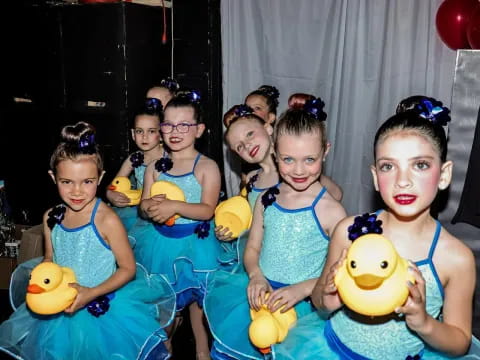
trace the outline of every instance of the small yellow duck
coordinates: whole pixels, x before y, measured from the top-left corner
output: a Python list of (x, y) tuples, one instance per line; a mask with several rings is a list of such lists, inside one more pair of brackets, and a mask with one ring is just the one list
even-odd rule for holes
[(136, 190), (131, 188), (131, 183), (128, 177), (120, 176), (114, 178), (108, 187), (109, 190), (120, 192), (126, 195), (130, 200), (130, 206), (138, 205), (140, 202), (142, 194), (142, 190), (140, 189)]
[(374, 234), (366, 234), (355, 240), (348, 250), (346, 259), (338, 270), (334, 280), (340, 296), (345, 305), (357, 313), (369, 316), (380, 316), (392, 313), (398, 307), (404, 304), (409, 293), (406, 283), (408, 279), (414, 284), (414, 278), (408, 269), (409, 264), (406, 260), (399, 256), (392, 243), (382, 235)]
[(33, 312), (44, 315), (49, 315), (58, 313), (63, 311), (72, 304), (77, 294), (77, 290), (68, 286), (69, 283), (76, 283), (76, 278), (72, 269), (66, 267), (62, 267), (52, 262), (42, 262), (35, 267), (32, 271), (27, 289), (26, 304)]
[(220, 203), (215, 210), (215, 225), (218, 226), (228, 227), (232, 234), (232, 238), (236, 238), (244, 231), (250, 228), (252, 220), (252, 212), (248, 202), (243, 196), (234, 196)]
[[(249, 327), (249, 337), (252, 344), (258, 348), (260, 352), (266, 354), (270, 352), (270, 346), (274, 344), (282, 342), (286, 337), (291, 326), (297, 319), (296, 310), (292, 308), (281, 314), (281, 308), (272, 313), (264, 303), (260, 309), (261, 310), (250, 309), (250, 314), (252, 321)], [(268, 293), (266, 297), (267, 299), (269, 294)]]
[[(156, 182), (151, 186), (150, 193), (151, 198), (156, 195), (165, 194), (167, 199), (181, 201), (185, 202), (185, 196), (183, 190), (174, 183), (167, 181), (161, 180)], [(166, 221), (165, 220), (165, 225), (169, 226), (173, 226), (176, 218), (180, 217), (178, 214), (173, 216)]]

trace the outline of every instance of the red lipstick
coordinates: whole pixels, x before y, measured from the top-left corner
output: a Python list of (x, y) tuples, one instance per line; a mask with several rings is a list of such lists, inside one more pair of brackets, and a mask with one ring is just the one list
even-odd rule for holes
[(416, 200), (417, 196), (409, 194), (399, 194), (395, 196), (394, 197), (395, 202), (401, 205), (407, 205), (411, 204)]

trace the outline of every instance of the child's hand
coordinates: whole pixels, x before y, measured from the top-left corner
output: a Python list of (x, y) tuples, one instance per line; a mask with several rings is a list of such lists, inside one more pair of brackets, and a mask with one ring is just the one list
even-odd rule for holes
[(322, 285), (322, 302), (324, 309), (330, 312), (334, 311), (342, 306), (343, 304), (338, 293), (334, 280), (339, 268), (343, 263), (346, 259), (347, 249), (344, 249), (341, 254), (339, 260), (331, 266), (323, 284)]
[(416, 332), (422, 332), (427, 324), (429, 316), (426, 311), (426, 299), (425, 280), (417, 266), (411, 262), (409, 262), (409, 270), (413, 275), (415, 279), (415, 284), (407, 280), (407, 285), (409, 289), (409, 295), (404, 305), (395, 310), (396, 313), (404, 314), (407, 325), (410, 329)]
[(111, 204), (112, 204), (117, 207), (124, 207), (129, 206), (130, 202), (130, 199), (124, 194), (120, 192), (109, 190), (108, 189), (106, 195)]
[(247, 290), (247, 294), (249, 303), (251, 308), (253, 308), (258, 311), (265, 302), (265, 296), (267, 292), (272, 292), (272, 288), (268, 282), (262, 274), (256, 274), (250, 278)]
[(283, 287), (276, 290), (271, 293), (266, 303), (267, 306), (271, 312), (275, 312), (277, 309), (281, 308), (281, 313), (285, 312), (291, 308), (296, 304), (304, 299), (309, 295), (305, 293), (305, 287), (300, 283), (292, 285)]
[(216, 237), (221, 241), (230, 241), (234, 239), (236, 238), (232, 237), (232, 233), (228, 227), (224, 227), (220, 225), (214, 228)]
[(71, 314), (84, 307), (96, 297), (95, 293), (93, 292), (91, 288), (81, 286), (77, 283), (70, 283), (68, 287), (75, 288), (78, 292), (74, 302), (64, 311)]
[(164, 197), (160, 198), (158, 195), (151, 198), (155, 201), (146, 211), (149, 217), (154, 221), (158, 223), (163, 223), (173, 216), (177, 213), (176, 206), (176, 201), (169, 200)]

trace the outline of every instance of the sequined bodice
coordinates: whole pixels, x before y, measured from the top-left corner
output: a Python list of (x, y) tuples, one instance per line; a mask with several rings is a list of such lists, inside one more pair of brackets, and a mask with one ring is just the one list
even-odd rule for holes
[[(194, 174), (195, 167), (201, 155), (202, 154), (198, 154), (194, 162), (193, 167), (191, 172), (181, 175), (173, 175), (163, 172), (159, 174), (157, 180), (163, 180), (173, 182), (183, 190), (185, 197), (187, 203), (200, 203), (201, 201), (202, 188)], [(175, 224), (183, 224), (188, 223), (197, 222), (197, 220), (192, 220), (181, 217), (175, 220)]]
[[(369, 318), (356, 314), (344, 307), (340, 311), (336, 312), (331, 319), (332, 328), (343, 343), (355, 352), (372, 359), (405, 359), (408, 355), (413, 356), (419, 353), (423, 348), (423, 341), (413, 332), (409, 330), (403, 318), (395, 314), (379, 318)], [(443, 304), (443, 288), (438, 278), (432, 258), (442, 225), (437, 222), (437, 229), (430, 250), (428, 258), (416, 263), (426, 281), (426, 311), (434, 318), (438, 318)]]
[(287, 284), (292, 284), (317, 277), (321, 274), (325, 260), (329, 242), (329, 238), (325, 233), (315, 213), (314, 207), (326, 190), (323, 188), (311, 206), (293, 210), (283, 208), (275, 202), (264, 210), (264, 234), (259, 264), (262, 271), (268, 279)]
[(87, 224), (73, 229), (67, 228), (61, 224), (55, 225), (51, 233), (51, 237), (53, 248), (53, 261), (59, 265), (69, 267), (73, 269), (76, 275), (77, 281), (80, 285), (88, 287), (93, 287), (98, 285), (110, 277), (116, 270), (115, 258), (110, 248), (101, 237), (94, 223), (95, 215), (100, 202), (98, 198), (92, 213), (91, 221)]
[(144, 164), (143, 164), (133, 169), (134, 170), (135, 178), (137, 186), (136, 188), (138, 189), (142, 189), (143, 188), (144, 174), (147, 166)]

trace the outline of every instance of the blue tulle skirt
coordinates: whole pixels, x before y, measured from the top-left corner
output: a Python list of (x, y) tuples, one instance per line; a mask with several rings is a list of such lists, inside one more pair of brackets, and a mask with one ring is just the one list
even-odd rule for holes
[(138, 212), (138, 207), (136, 206), (129, 206), (125, 207), (112, 207), (112, 208), (116, 213), (119, 217), (125, 228), (128, 231), (133, 227), (138, 220), (143, 220), (139, 217)]
[[(272, 355), (273, 359), (282, 360), (296, 360), (300, 359), (305, 360), (330, 359), (347, 360), (361, 360), (366, 358), (356, 354), (339, 342), (339, 339), (332, 335), (327, 320), (323, 319), (316, 311), (300, 319), (293, 328), (291, 328), (286, 339), (280, 344), (272, 346)], [(419, 359), (435, 359), (440, 360), (445, 359), (480, 359), (480, 343), (476, 338), (472, 338), (472, 344), (467, 355), (461, 357), (453, 358), (447, 356), (439, 353), (429, 348), (425, 348)], [(385, 349), (385, 355), (384, 359), (388, 359), (388, 349)]]
[(214, 235), (213, 224), (210, 224), (210, 230), (205, 238), (201, 238), (188, 226), (161, 227), (166, 233), (162, 233), (151, 223), (136, 225), (129, 232), (129, 237), (135, 240), (134, 253), (137, 261), (144, 266), (151, 273), (164, 275), (177, 293), (177, 311), (195, 301), (201, 305), (204, 297), (207, 273), (216, 271), (219, 266), (217, 259), (221, 252), (221, 248), (219, 242)]
[(243, 257), (246, 244), (249, 234), (248, 230), (244, 232), (236, 239), (228, 242), (220, 241), (220, 243), (222, 250), (218, 258), (218, 261), (220, 265), (220, 270), (234, 273), (245, 272), (243, 261)]
[[(214, 340), (212, 355), (213, 359), (263, 359), (264, 355), (254, 346), (250, 343), (248, 331), (251, 322), (250, 313), (250, 309), (247, 297), (247, 288), (249, 281), (246, 272), (235, 274), (220, 271), (209, 275), (207, 279), (207, 292), (204, 302), (204, 311), (208, 321)], [(294, 307), (299, 318), (313, 311), (313, 307), (309, 303), (302, 301)]]
[(36, 314), (30, 311), (21, 298), (25, 299), (25, 293), (27, 280), (21, 278), (38, 263), (39, 258), (20, 265), (15, 272), (11, 287), (11, 300), (15, 311), (10, 318), (0, 325), (0, 349), (19, 359), (43, 360), (52, 359), (113, 359), (117, 360), (146, 359), (168, 359), (170, 356), (163, 343), (167, 338), (163, 328), (172, 322), (175, 312), (175, 293), (169, 284), (162, 276), (148, 275), (144, 268), (139, 265), (134, 279), (115, 292), (110, 302), (110, 307), (106, 313), (97, 317), (93, 316), (84, 308), (70, 315), (63, 313), (47, 316)]

